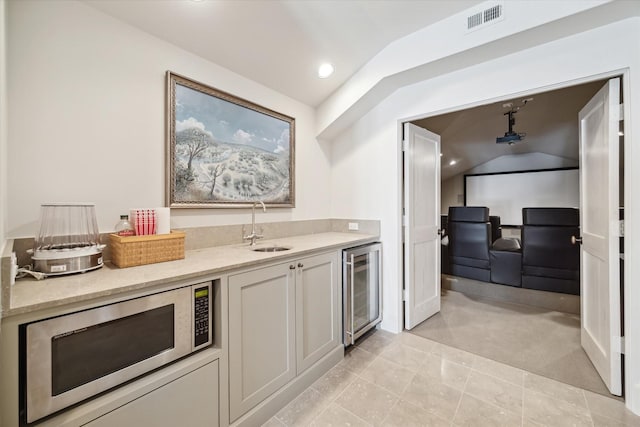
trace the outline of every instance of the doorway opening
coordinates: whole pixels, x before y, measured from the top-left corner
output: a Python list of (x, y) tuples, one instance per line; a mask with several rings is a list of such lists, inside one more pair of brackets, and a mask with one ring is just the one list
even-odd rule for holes
[[(413, 332), (444, 343), (582, 388), (603, 394), (609, 394), (580, 345), (580, 296), (492, 283), (488, 280), (442, 274), (442, 311), (416, 327), (411, 326)], [(411, 123), (441, 136), (441, 215), (447, 215), (449, 206), (469, 206), (466, 202), (465, 175), (544, 170), (561, 170), (580, 167), (579, 128), (578, 113), (609, 79), (604, 79), (550, 91), (526, 95), (526, 106), (519, 113), (516, 131), (526, 133), (522, 142), (511, 145), (497, 144), (496, 139), (505, 128), (503, 114), (523, 99), (512, 99), (416, 120)], [(624, 140), (621, 123), (621, 135), (619, 141), (619, 183), (616, 189), (619, 198), (620, 220), (624, 210), (623, 153)], [(501, 232), (507, 239), (522, 240), (522, 224), (511, 217), (502, 223)], [(531, 321), (518, 324), (523, 319), (541, 320), (535, 328)], [(511, 345), (500, 345), (506, 338), (511, 338)], [(500, 313), (496, 318), (489, 318), (487, 313)], [(541, 372), (539, 366), (553, 369)], [(469, 324), (480, 328), (475, 331)], [(619, 242), (621, 254), (624, 246)], [(524, 196), (527, 188), (521, 188)]]

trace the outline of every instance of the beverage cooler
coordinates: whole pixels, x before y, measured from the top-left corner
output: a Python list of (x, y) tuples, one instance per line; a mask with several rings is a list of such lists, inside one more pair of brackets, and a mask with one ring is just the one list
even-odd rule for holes
[(381, 281), (381, 243), (377, 242), (349, 249), (343, 251), (343, 323), (344, 327), (343, 340), (345, 346), (350, 346), (360, 337), (382, 320)]

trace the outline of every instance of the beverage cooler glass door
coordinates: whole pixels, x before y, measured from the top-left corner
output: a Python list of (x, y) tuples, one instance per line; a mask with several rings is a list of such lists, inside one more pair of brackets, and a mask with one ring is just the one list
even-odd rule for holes
[(343, 251), (343, 300), (344, 308), (343, 312), (344, 332), (343, 338), (345, 347), (354, 344), (355, 340), (372, 328), (381, 321), (381, 243), (377, 243)]

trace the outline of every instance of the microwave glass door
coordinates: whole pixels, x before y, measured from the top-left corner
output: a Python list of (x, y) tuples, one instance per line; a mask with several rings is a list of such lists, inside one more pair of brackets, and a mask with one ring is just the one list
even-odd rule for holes
[(175, 347), (174, 332), (174, 303), (86, 328), (52, 337), (51, 343), (52, 371), (52, 395), (56, 396), (110, 374), (171, 349)]

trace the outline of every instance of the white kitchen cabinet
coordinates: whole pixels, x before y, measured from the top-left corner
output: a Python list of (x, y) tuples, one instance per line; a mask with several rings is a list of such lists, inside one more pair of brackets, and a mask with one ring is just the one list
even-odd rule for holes
[(303, 259), (296, 263), (296, 339), (297, 373), (300, 374), (341, 343), (339, 316), (341, 311), (339, 307), (338, 262), (336, 253), (329, 253)]
[(232, 422), (295, 377), (295, 286), (295, 263), (286, 263), (234, 275), (229, 277), (229, 384), (230, 418)]
[(174, 380), (84, 425), (91, 427), (135, 426), (173, 427), (177, 426), (186, 427), (214, 427), (219, 426), (219, 368), (218, 359), (207, 364)]
[(338, 277), (338, 253), (331, 252), (229, 276), (229, 380), (230, 422), (234, 421), (315, 363), (340, 344)]

